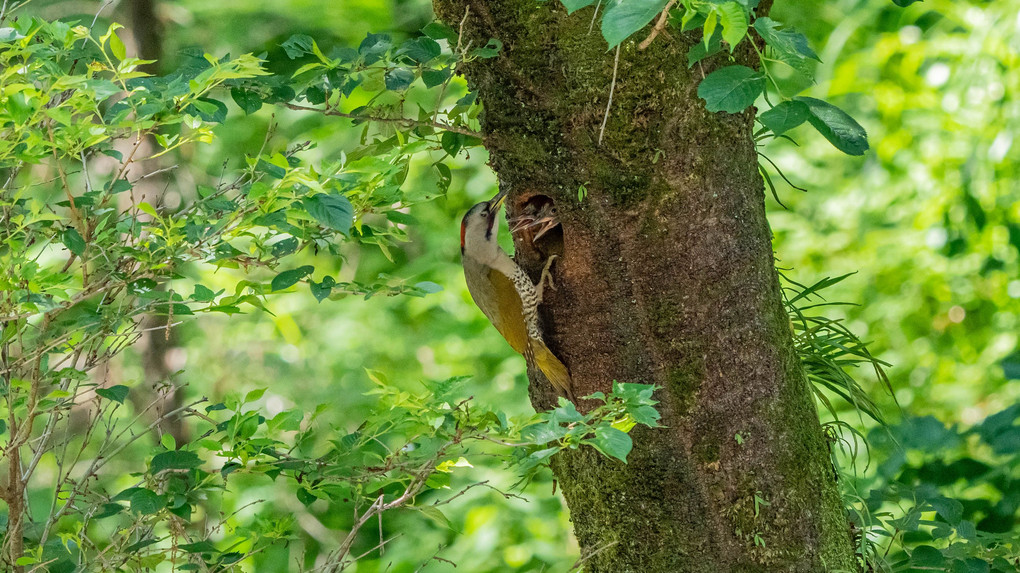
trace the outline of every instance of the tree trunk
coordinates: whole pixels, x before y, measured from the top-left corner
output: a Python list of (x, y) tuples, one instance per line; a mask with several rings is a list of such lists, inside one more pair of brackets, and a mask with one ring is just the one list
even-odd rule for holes
[[(474, 60), (466, 71), (484, 106), (485, 143), (513, 215), (551, 198), (563, 226), (534, 243), (517, 238), (517, 260), (536, 278), (546, 255), (560, 254), (554, 274), (558, 287), (542, 306), (547, 341), (573, 372), (576, 396), (610, 390), (612, 381), (656, 383), (663, 428), (633, 430), (635, 446), (625, 466), (588, 449), (561, 453), (553, 462), (589, 572), (854, 571), (858, 569), (827, 449), (809, 387), (793, 347), (790, 326), (781, 301), (752, 130), (753, 110), (740, 114), (708, 113), (695, 91), (703, 76), (728, 61), (724, 53), (688, 69), (686, 55), (696, 37), (662, 33), (644, 52), (636, 47), (650, 27), (608, 53), (597, 27), (589, 31), (593, 7), (568, 16), (560, 2), (527, 0), (435, 0), (437, 15), (456, 28), (463, 21), (464, 41), (478, 47), (495, 37), (504, 43), (498, 58)], [(532, 373), (532, 400), (537, 408), (548, 408), (555, 400), (550, 388)], [(756, 67), (754, 52), (745, 41), (735, 55), (737, 62)], [(588, 196), (579, 202), (578, 191), (583, 184)], [(611, 92), (612, 104), (600, 134)], [(581, 410), (594, 405), (581, 399)]]

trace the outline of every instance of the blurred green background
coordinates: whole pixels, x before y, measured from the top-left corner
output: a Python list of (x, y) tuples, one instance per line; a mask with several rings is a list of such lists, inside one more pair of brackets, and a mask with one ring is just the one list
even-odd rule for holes
[[(807, 126), (790, 133), (799, 145), (781, 139), (761, 149), (803, 193), (775, 180), (786, 210), (767, 197), (779, 265), (799, 282), (857, 272), (825, 293), (827, 299), (857, 304), (833, 310), (885, 361), (898, 402), (910, 416), (932, 415), (946, 425), (971, 426), (1020, 399), (1020, 141), (1020, 0), (928, 0), (902, 9), (888, 0), (787, 0), (775, 4), (773, 16), (805, 33), (820, 56), (816, 84), (806, 91), (843, 107), (868, 129), (872, 149), (862, 158), (846, 157)], [(445, 289), (424, 298), (351, 297), (317, 303), (306, 289), (272, 299), (269, 313), (200, 318), (181, 325), (167, 348), (137, 347), (121, 357), (110, 373), (128, 385), (145, 383), (147, 353), (156, 352), (187, 396), (221, 397), (225, 392), (269, 388), (262, 401), (270, 416), (285, 408), (331, 404), (324, 420), (342, 434), (354, 430), (373, 401), (365, 368), (383, 372), (396, 384), (416, 389), (453, 375), (472, 375), (472, 395), (513, 413), (529, 410), (523, 364), (470, 301), (460, 270), (456, 225), (468, 206), (495, 193), (495, 179), (480, 148), (461, 158), (448, 195), (415, 207), (409, 242), (388, 257), (377, 249), (350, 250), (344, 262), (310, 258), (319, 273), (368, 281), (383, 273), (407, 282), (434, 281)], [(114, 3), (101, 12), (100, 21), (120, 21), (170, 71), (195, 45), (212, 54), (280, 53), (279, 45), (293, 33), (309, 34), (324, 48), (357, 45), (369, 30), (408, 38), (433, 19), (428, 1), (306, 0), (263, 2), (182, 0)], [(413, 571), (436, 552), (462, 571), (566, 571), (578, 557), (565, 508), (549, 475), (512, 500), (478, 487), (447, 508), (455, 533), (416, 514), (387, 515), (383, 528), (404, 533), (386, 546), (385, 554), (360, 560), (355, 571)], [(192, 165), (192, 174), (176, 179), (181, 188), (217, 177), (224, 162), (240, 166), (245, 153), (258, 152), (272, 120), (278, 124), (268, 146), (311, 140), (318, 146), (303, 155), (312, 161), (332, 157), (355, 144), (360, 133), (341, 120), (268, 107), (250, 117), (235, 113), (219, 130), (218, 142), (177, 160)], [(262, 480), (226, 494), (222, 511), (231, 511), (257, 498), (267, 502), (243, 511), (269, 519), (292, 518), (304, 543), (258, 555), (251, 570), (269, 572), (314, 565), (320, 553), (336, 545), (349, 518), (316, 503), (307, 507), (278, 485)], [(27, 9), (48, 18), (93, 18), (100, 2), (39, 2)], [(472, 469), (470, 478), (507, 487), (515, 476), (496, 465)], [(869, 372), (856, 373), (896, 421), (900, 415)], [(230, 270), (202, 280), (205, 284), (232, 287)], [(433, 560), (428, 571), (454, 571), (452, 564)], [(849, 409), (843, 419), (863, 425)], [(778, 63), (771, 71), (782, 80), (785, 72)], [(870, 468), (860, 483), (875, 479)]]

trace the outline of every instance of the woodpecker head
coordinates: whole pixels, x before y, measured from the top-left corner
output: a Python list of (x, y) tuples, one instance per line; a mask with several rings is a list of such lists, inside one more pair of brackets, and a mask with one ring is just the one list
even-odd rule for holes
[(462, 256), (469, 256), (478, 261), (484, 263), (494, 260), (499, 252), (497, 237), (498, 230), (497, 219), (499, 211), (506, 197), (506, 191), (502, 191), (491, 200), (474, 205), (464, 216), (461, 226), (461, 238)]

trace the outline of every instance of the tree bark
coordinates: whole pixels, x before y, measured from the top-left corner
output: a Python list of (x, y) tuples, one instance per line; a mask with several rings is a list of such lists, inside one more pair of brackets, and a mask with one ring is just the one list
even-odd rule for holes
[[(482, 124), (493, 167), (509, 196), (508, 211), (517, 214), (541, 194), (554, 202), (563, 226), (535, 243), (517, 237), (517, 260), (536, 278), (547, 255), (560, 254), (554, 274), (558, 286), (542, 307), (547, 341), (572, 371), (577, 396), (609, 391), (613, 381), (655, 383), (664, 428), (633, 430), (635, 447), (624, 466), (589, 449), (562, 452), (552, 464), (569, 508), (588, 572), (858, 571), (845, 514), (809, 386), (793, 347), (789, 323), (782, 304), (752, 132), (753, 110), (740, 114), (708, 113), (696, 93), (698, 82), (729, 58), (722, 53), (688, 70), (686, 53), (696, 38), (671, 32), (660, 34), (646, 51), (636, 48), (651, 26), (622, 44), (613, 85), (615, 54), (591, 25), (593, 6), (568, 16), (560, 3), (529, 0), (434, 0), (437, 15), (455, 28), (463, 21), (464, 41), (478, 47), (495, 37), (504, 43), (499, 57), (472, 61), (466, 75), (485, 106)], [(555, 398), (548, 384), (532, 373), (531, 398), (536, 408), (550, 408)], [(739, 63), (757, 67), (753, 50), (744, 42), (734, 55)], [(600, 133), (611, 89), (613, 95), (600, 144)], [(578, 190), (583, 184), (588, 196), (579, 202)], [(595, 404), (580, 400), (582, 410)]]

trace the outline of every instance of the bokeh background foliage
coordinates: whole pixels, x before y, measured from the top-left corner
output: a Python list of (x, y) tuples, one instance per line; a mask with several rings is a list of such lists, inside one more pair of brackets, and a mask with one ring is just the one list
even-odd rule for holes
[[(807, 35), (821, 60), (806, 94), (839, 104), (868, 130), (872, 150), (862, 158), (847, 158), (808, 127), (760, 148), (802, 192), (777, 184), (785, 209), (767, 199), (780, 267), (801, 283), (856, 272), (822, 292), (827, 300), (856, 304), (824, 309), (869, 343), (871, 353), (890, 364), (886, 370), (902, 411), (887, 397), (873, 371), (853, 370), (894, 427), (882, 429), (841, 401), (832, 399), (839, 419), (870, 435), (870, 449), (834, 442), (847, 500), (860, 531), (862, 552), (898, 571), (920, 566), (958, 571), (1014, 570), (1020, 498), (1018, 411), (1020, 368), (1020, 143), (1020, 2), (930, 0), (900, 8), (887, 0), (790, 0), (774, 6), (773, 16)], [(378, 296), (340, 296), (318, 301), (305, 282), (264, 302), (269, 312), (251, 308), (232, 316), (204, 315), (147, 335), (95, 375), (106, 386), (124, 385), (137, 391), (170, 384), (185, 403), (201, 396), (273, 419), (285, 411), (316, 412), (314, 443), (352, 435), (380, 402), (380, 384), (417, 394), (450, 377), (467, 376), (465, 394), (514, 416), (529, 413), (523, 365), (470, 302), (460, 272), (456, 222), (469, 205), (496, 192), (483, 148), (473, 147), (446, 161), (452, 172), (448, 190), (437, 193), (435, 162), (446, 153), (429, 151), (411, 161), (401, 189), (418, 200), (407, 212), (406, 241), (378, 248), (369, 240), (295, 254), (294, 267), (313, 265), (312, 279), (387, 286)], [(97, 31), (119, 20), (129, 52), (158, 61), (157, 74), (184, 68), (199, 54), (266, 54), (271, 72), (290, 75), (315, 58), (303, 53), (293, 60), (283, 46), (293, 34), (307, 35), (326, 53), (361, 45), (368, 32), (386, 32), (397, 42), (416, 37), (432, 19), (428, 2), (114, 2), (99, 13)], [(514, 498), (480, 486), (443, 507), (443, 519), (413, 511), (388, 513), (357, 553), (371, 550), (380, 538), (392, 540), (351, 567), (358, 571), (414, 571), (427, 560), (431, 571), (518, 571), (564, 571), (579, 558), (563, 505), (548, 474), (540, 473)], [(240, 566), (256, 572), (315, 568), (343, 539), (354, 516), (323, 500), (296, 493), (288, 481), (241, 475), (204, 507), (211, 521), (226, 517), (213, 540), (280, 535)], [(165, 163), (182, 165), (156, 191), (169, 210), (194, 198), (200, 186), (216, 185), (223, 168), (244, 169), (244, 156), (315, 142), (298, 155), (310, 165), (331, 162), (362, 144), (363, 131), (349, 120), (267, 105), (248, 115), (223, 93), (229, 112), (211, 143), (180, 148)], [(451, 490), (484, 480), (506, 492), (518, 478), (500, 459), (477, 456), (452, 474)], [(100, 3), (34, 1), (21, 14), (91, 24)], [(117, 493), (139, 481), (130, 455), (103, 474), (107, 491)], [(241, 274), (228, 268), (183, 274), (212, 288), (233, 288)], [(150, 459), (172, 442), (155, 434), (131, 445), (133, 459)], [(209, 427), (194, 419), (163, 431), (177, 441), (200, 439)], [(53, 489), (42, 482), (28, 494), (42, 516), (49, 508)], [(453, 103), (467, 91), (456, 79), (443, 96)], [(800, 81), (778, 64), (770, 70), (780, 83)], [(381, 296), (406, 286), (425, 296)], [(268, 284), (279, 270), (264, 269), (258, 279)]]

